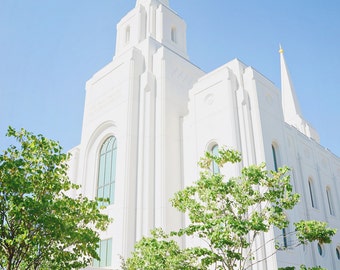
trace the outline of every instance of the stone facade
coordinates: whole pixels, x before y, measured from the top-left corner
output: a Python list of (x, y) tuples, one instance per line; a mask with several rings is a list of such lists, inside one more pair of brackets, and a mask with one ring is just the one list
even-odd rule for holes
[[(93, 269), (103, 266), (109, 269), (119, 269), (120, 261), (118, 254), (127, 257), (132, 250), (135, 242), (155, 227), (162, 227), (166, 230), (178, 229), (187, 222), (184, 217), (171, 207), (169, 200), (175, 192), (196, 180), (198, 176), (197, 161), (205, 151), (211, 151), (215, 145), (230, 147), (242, 152), (244, 166), (265, 161), (269, 168), (286, 165), (292, 168), (292, 181), (296, 192), (303, 196), (297, 208), (286, 214), (291, 222), (301, 219), (314, 219), (327, 221), (332, 227), (340, 228), (339, 192), (340, 178), (340, 159), (320, 145), (317, 133), (302, 116), (281, 48), (280, 50), (282, 83), (281, 90), (260, 73), (236, 59), (207, 74), (190, 62), (186, 50), (186, 24), (171, 8), (166, 0), (138, 0), (135, 7), (117, 25), (116, 53), (112, 61), (93, 76), (86, 84), (86, 96), (81, 141), (79, 145), (71, 150), (70, 173), (71, 179), (82, 186), (82, 193), (91, 198), (98, 195), (99, 186), (112, 197), (111, 203), (105, 210), (114, 220), (106, 232), (102, 233), (103, 245), (101, 251), (104, 258), (102, 262), (94, 265)], [(273, 269), (290, 264), (322, 265), (328, 269), (340, 269), (340, 237), (337, 233), (332, 244), (324, 247), (321, 255), (316, 244), (274, 253), (274, 243), (270, 242), (256, 254), (256, 259), (269, 258), (254, 265), (253, 269)], [(273, 229), (258, 241), (259, 246), (282, 233)], [(231, 176), (239, 174), (241, 166), (222, 168), (222, 173)], [(117, 145), (104, 152), (103, 145), (112, 135)], [(109, 167), (103, 162), (110, 162)]]

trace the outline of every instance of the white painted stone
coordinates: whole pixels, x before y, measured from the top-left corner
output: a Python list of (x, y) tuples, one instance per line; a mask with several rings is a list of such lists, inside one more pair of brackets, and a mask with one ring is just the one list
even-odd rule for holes
[[(71, 179), (82, 186), (82, 193), (92, 199), (96, 194), (98, 167), (98, 157), (101, 145), (111, 135), (117, 136), (117, 153), (115, 202), (104, 211), (115, 219), (106, 232), (101, 233), (102, 239), (113, 238), (112, 265), (107, 269), (118, 269), (120, 265), (119, 255), (127, 257), (133, 249), (134, 243), (155, 227), (162, 227), (167, 231), (177, 229), (189, 222), (171, 206), (169, 200), (175, 192), (196, 180), (198, 176), (197, 160), (217, 143), (242, 152), (244, 166), (265, 161), (270, 169), (274, 169), (271, 144), (277, 147), (279, 165), (286, 165), (292, 168), (294, 189), (301, 194), (301, 202), (296, 209), (287, 214), (291, 222), (312, 218), (329, 222), (331, 226), (340, 229), (340, 218), (339, 176), (340, 160), (320, 145), (317, 132), (303, 119), (282, 52), (281, 54), (282, 92), (260, 73), (236, 59), (206, 74), (188, 60), (186, 49), (186, 24), (170, 7), (167, 0), (136, 0), (136, 6), (117, 25), (116, 53), (111, 63), (99, 71), (87, 82), (82, 134), (80, 145), (69, 151), (73, 154), (69, 174)], [(270, 256), (267, 260), (254, 264), (253, 269), (269, 270), (292, 264), (320, 265), (328, 269), (338, 269), (340, 265), (335, 250), (340, 241), (338, 233), (323, 257), (318, 254), (316, 246), (280, 251), (274, 255), (274, 243), (268, 241), (280, 232), (272, 229), (268, 234), (259, 237), (257, 247), (267, 243), (256, 255), (257, 260)], [(326, 195), (326, 186), (332, 190), (336, 216), (330, 216)], [(310, 176), (313, 180), (318, 209), (311, 206), (308, 182)], [(241, 165), (223, 167), (222, 172), (229, 177), (240, 174)], [(195, 243), (187, 238), (186, 245)]]

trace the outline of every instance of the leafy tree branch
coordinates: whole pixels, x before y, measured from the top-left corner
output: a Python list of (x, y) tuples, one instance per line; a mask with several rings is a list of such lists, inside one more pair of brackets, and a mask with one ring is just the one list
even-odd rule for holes
[(34, 269), (78, 269), (89, 264), (93, 258), (98, 258), (96, 251), (99, 241), (98, 230), (105, 230), (110, 222), (109, 217), (101, 213), (96, 200), (90, 200), (80, 195), (76, 198), (72, 198), (67, 195), (70, 190), (80, 188), (69, 180), (67, 174), (69, 154), (63, 153), (60, 144), (41, 135), (35, 135), (23, 129), (19, 131), (9, 127), (7, 136), (15, 138), (18, 145), (10, 145), (0, 156), (0, 268), (9, 270)]

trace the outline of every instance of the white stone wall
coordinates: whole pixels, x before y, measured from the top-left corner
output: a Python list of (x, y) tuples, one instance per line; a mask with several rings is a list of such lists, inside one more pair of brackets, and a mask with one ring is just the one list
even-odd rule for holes
[[(234, 165), (223, 168), (222, 173), (230, 177), (239, 174), (242, 167), (266, 161), (269, 169), (274, 169), (271, 144), (277, 145), (279, 165), (288, 165), (292, 170), (292, 180), (295, 190), (302, 195), (300, 204), (286, 216), (293, 222), (303, 218), (324, 220), (334, 227), (340, 228), (339, 190), (340, 186), (340, 159), (310, 138), (318, 138), (316, 133), (312, 136), (304, 131), (306, 135), (284, 122), (280, 90), (260, 73), (236, 59), (207, 74), (188, 61), (186, 49), (186, 26), (184, 20), (169, 8), (167, 1), (138, 0), (135, 8), (117, 24), (116, 54), (112, 62), (99, 71), (87, 82), (82, 134), (80, 145), (71, 150), (72, 155), (69, 174), (71, 180), (82, 185), (81, 193), (93, 199), (97, 194), (98, 158), (101, 145), (111, 135), (117, 137), (117, 160), (115, 202), (104, 211), (115, 219), (107, 231), (101, 234), (102, 239), (113, 238), (112, 269), (118, 269), (120, 264), (119, 255), (127, 257), (132, 250), (134, 243), (156, 226), (169, 230), (177, 229), (189, 221), (171, 207), (169, 200), (174, 193), (198, 178), (197, 160), (216, 144), (238, 150), (242, 153), (243, 161), (241, 165)], [(253, 270), (273, 269), (290, 264), (321, 265), (329, 269), (338, 269), (340, 263), (336, 256), (335, 248), (340, 245), (340, 237), (338, 232), (332, 245), (325, 247), (325, 256), (320, 256), (314, 242), (311, 247), (291, 249), (275, 254), (273, 241), (255, 255), (258, 260), (271, 256), (266, 260), (253, 266)], [(257, 245), (261, 246), (282, 232), (273, 230), (258, 238)], [(316, 208), (311, 207), (308, 181), (309, 176), (314, 179)], [(335, 215), (329, 215), (326, 187), (331, 189)], [(187, 240), (183, 244), (190, 245), (195, 243)], [(293, 104), (284, 104), (287, 108)]]

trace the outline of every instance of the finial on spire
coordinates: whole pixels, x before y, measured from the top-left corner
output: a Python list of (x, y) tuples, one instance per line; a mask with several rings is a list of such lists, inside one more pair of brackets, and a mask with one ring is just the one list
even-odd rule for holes
[(282, 54), (284, 53), (284, 51), (280, 43), (279, 46), (279, 53)]

